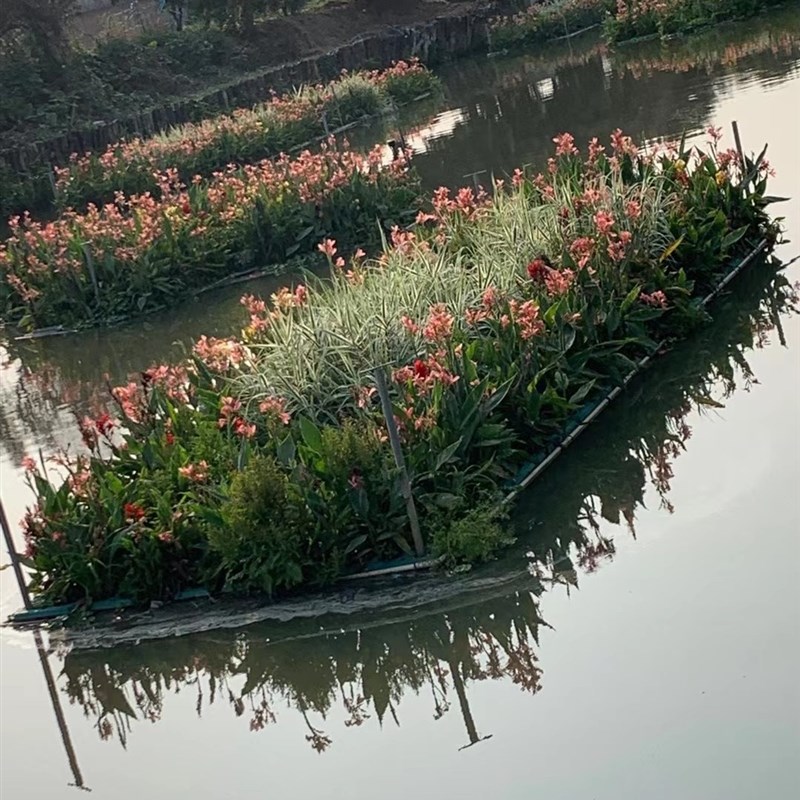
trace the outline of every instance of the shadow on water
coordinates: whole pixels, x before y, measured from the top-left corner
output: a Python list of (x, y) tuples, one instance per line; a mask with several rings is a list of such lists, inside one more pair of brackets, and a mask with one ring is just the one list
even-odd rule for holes
[[(670, 486), (674, 463), (690, 442), (692, 414), (720, 407), (736, 391), (748, 391), (757, 380), (747, 361), (749, 352), (775, 342), (785, 345), (781, 321), (798, 310), (798, 295), (786, 277), (771, 262), (754, 266), (714, 308), (714, 322), (654, 364), (538, 485), (521, 497), (513, 521), (520, 537), (513, 551), (496, 563), (467, 574), (435, 579), (445, 587), (437, 601), (416, 609), (411, 601), (393, 620), (387, 614), (325, 616), (285, 623), (274, 622), (93, 651), (72, 649), (63, 641), (62, 689), (70, 703), (80, 705), (102, 739), (117, 739), (124, 747), (145, 719), (157, 723), (168, 710), (170, 694), (191, 692), (199, 717), (213, 704), (224, 704), (254, 732), (280, 723), (286, 714), (298, 714), (307, 745), (322, 753), (350, 728), (401, 723), (403, 698), (411, 693), (428, 697), (433, 719), (460, 714), (465, 729), (452, 748), (471, 746), (491, 734), (471, 712), (469, 690), (478, 681), (508, 679), (526, 693), (535, 695), (544, 686), (538, 635), (546, 623), (546, 594), (555, 590), (577, 591), (583, 576), (615, 558), (614, 536), (601, 533), (601, 519), (620, 527), (624, 536), (636, 536), (636, 516), (651, 485), (665, 510), (671, 511)], [(416, 584), (406, 582), (411, 597)]]

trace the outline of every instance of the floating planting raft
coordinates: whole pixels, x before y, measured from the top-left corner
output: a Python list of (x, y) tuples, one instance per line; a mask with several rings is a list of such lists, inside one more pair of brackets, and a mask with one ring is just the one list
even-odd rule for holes
[(29, 562), (42, 604), (125, 596), (136, 602), (174, 598), (187, 587), (278, 594), (375, 569), (414, 569), (416, 558), (437, 559), (448, 565), (487, 558), (508, 541), (498, 511), (558, 457), (667, 342), (685, 336), (706, 317), (706, 304), (734, 275), (773, 244), (779, 231), (766, 214), (767, 161), (718, 147), (720, 132), (712, 129), (709, 152), (676, 144), (644, 152), (618, 130), (606, 148), (594, 139), (582, 155), (569, 134), (557, 137), (555, 154), (543, 176), (515, 172), (507, 186), (498, 181), (493, 196), (471, 190), (438, 190), (411, 230), (395, 229), (380, 258), (369, 260), (359, 251), (346, 259), (331, 238), (318, 245), (331, 263), (332, 279), (282, 290), (267, 301), (249, 295), (242, 300), (249, 317), (241, 339), (199, 339), (190, 363), (155, 367), (114, 392), (119, 414), (84, 420), (82, 431), (89, 454), (62, 464), (67, 481), (52, 480), (31, 458), (26, 465), (39, 503), (24, 520)]

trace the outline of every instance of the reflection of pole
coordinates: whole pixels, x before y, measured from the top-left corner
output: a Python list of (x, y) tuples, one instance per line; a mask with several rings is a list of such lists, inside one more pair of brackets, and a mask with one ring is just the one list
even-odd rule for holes
[(3, 505), (0, 499), (0, 524), (5, 542), (6, 547), (9, 555), (23, 603), (26, 609), (30, 609), (32, 606), (25, 579), (21, 567), (18, 554), (15, 547), (10, 529)]
[(60, 733), (75, 782), (74, 786), (85, 791), (92, 791), (88, 787), (84, 787), (83, 779), (67, 726), (45, 648), (40, 632), (37, 628), (33, 633), (48, 690)]
[(471, 711), (465, 689), (464, 683), (459, 671), (458, 667), (453, 658), (448, 661), (454, 685), (470, 743), (458, 749), (461, 750), (468, 748), (481, 741), (491, 738), (492, 734), (482, 737), (479, 736), (477, 730)]

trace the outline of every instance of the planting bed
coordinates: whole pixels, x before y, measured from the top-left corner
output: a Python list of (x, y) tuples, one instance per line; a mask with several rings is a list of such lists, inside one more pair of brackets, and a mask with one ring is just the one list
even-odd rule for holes
[(273, 593), (327, 583), (374, 560), (392, 558), (411, 549), (410, 524), (374, 383), (378, 369), (390, 377), (391, 400), (428, 550), (449, 564), (485, 559), (509, 540), (497, 508), (503, 495), (546, 459), (627, 381), (632, 370), (670, 339), (685, 336), (706, 317), (705, 300), (748, 252), (773, 245), (778, 231), (765, 212), (768, 165), (762, 157), (743, 161), (735, 150), (719, 150), (716, 130), (708, 153), (677, 146), (644, 153), (618, 130), (606, 148), (594, 139), (582, 155), (568, 133), (556, 138), (556, 153), (544, 175), (515, 174), (507, 186), (497, 185), (493, 198), (464, 189), (454, 196), (440, 189), (410, 231), (397, 228), (379, 259), (341, 255), (342, 244), (327, 239), (318, 245), (334, 271), (333, 281), (279, 291), (269, 301), (244, 297), (249, 319), (241, 339), (198, 341), (189, 364), (155, 367), (114, 392), (121, 418), (85, 419), (82, 430), (89, 452), (76, 461), (60, 458), (63, 482), (30, 459), (29, 476), (40, 502), (26, 517), (27, 555), (41, 600), (52, 602), (123, 595), (139, 600), (173, 597), (188, 586)]

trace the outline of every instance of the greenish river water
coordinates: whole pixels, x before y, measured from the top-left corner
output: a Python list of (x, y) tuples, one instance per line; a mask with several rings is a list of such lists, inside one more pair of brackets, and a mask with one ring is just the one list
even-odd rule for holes
[[(221, 800), (279, 795), (283, 798), (542, 798), (570, 800), (778, 800), (800, 796), (800, 352), (800, 322), (789, 284), (800, 279), (797, 263), (778, 275), (766, 264), (751, 269), (713, 306), (714, 322), (655, 364), (521, 500), (513, 516), (518, 542), (501, 560), (464, 574), (343, 587), (324, 597), (303, 598), (286, 607), (295, 618), (242, 624), (271, 612), (255, 608), (214, 608), (206, 631), (148, 641), (123, 624), (111, 629), (116, 647), (76, 648), (63, 632), (0, 631), (0, 796), (5, 800), (62, 799), (91, 788), (94, 797), (122, 800), (145, 797)], [(774, 195), (800, 196), (800, 12), (795, 5), (771, 17), (664, 44), (646, 43), (608, 52), (593, 38), (569, 41), (534, 56), (484, 58), (452, 64), (442, 73), (446, 92), (433, 118), (423, 119), (425, 108), (409, 109), (400, 124), (426, 186), (467, 183), (478, 170), (499, 176), (521, 164), (543, 165), (555, 135), (568, 129), (580, 143), (618, 127), (638, 137), (702, 137), (705, 126), (740, 122), (746, 150), (769, 143)], [(29, 501), (18, 464), (24, 454), (80, 442), (75, 419), (103, 405), (106, 374), (113, 383), (155, 361), (175, 358), (194, 336), (230, 334), (242, 324), (238, 297), (246, 291), (270, 291), (285, 281), (272, 279), (228, 290), (119, 329), (37, 341), (0, 343), (0, 489), (12, 525)], [(0, 571), (0, 611), (4, 617), (20, 605), (10, 569)], [(786, 218), (787, 238), (800, 239), (800, 205), (796, 198), (775, 209)], [(777, 257), (789, 262), (800, 248), (792, 242), (779, 247)], [(160, 632), (181, 631), (181, 621), (166, 621)]]

